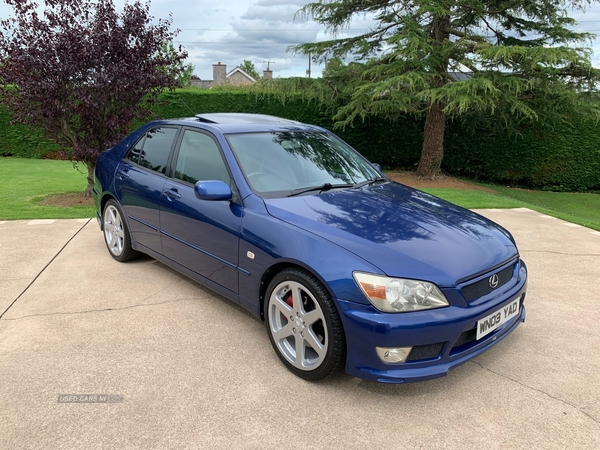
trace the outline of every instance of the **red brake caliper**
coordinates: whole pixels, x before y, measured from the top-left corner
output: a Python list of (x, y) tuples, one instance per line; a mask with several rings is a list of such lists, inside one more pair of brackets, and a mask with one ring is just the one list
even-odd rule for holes
[(290, 292), (284, 297), (284, 301), (292, 308), (293, 308), (293, 297), (291, 292)]

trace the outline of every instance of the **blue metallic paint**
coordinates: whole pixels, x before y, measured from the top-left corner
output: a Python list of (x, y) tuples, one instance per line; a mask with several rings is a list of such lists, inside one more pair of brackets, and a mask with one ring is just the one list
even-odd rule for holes
[(222, 181), (216, 180), (211, 180), (207, 181), (199, 181), (195, 184), (194, 189), (195, 196), (200, 200), (223, 201), (232, 199), (232, 192), (229, 186)]
[(265, 200), (269, 213), (284, 221), (312, 231), (371, 262), (387, 275), (423, 280), (434, 280), (439, 287), (452, 286), (462, 277), (481, 273), (517, 255), (515, 244), (492, 222), (476, 214), (424, 193), (393, 183), (386, 183), (363, 189), (327, 192), (318, 195)]
[[(281, 199), (263, 199), (254, 194), (248, 185), (227, 142), (225, 133), (279, 130), (323, 130), (314, 126), (281, 124), (208, 124), (189, 119), (148, 123), (98, 158), (93, 196), (100, 219), (102, 206), (107, 198), (116, 198), (123, 206), (135, 249), (144, 252), (243, 306), (256, 316), (261, 317), (261, 293), (264, 289), (264, 278), (275, 265), (283, 264), (303, 267), (318, 277), (331, 294), (342, 318), (347, 344), (346, 370), (349, 374), (376, 381), (389, 382), (418, 381), (445, 375), (449, 369), (484, 351), (512, 331), (526, 316), (522, 305), (520, 315), (478, 342), (450, 351), (459, 335), (475, 327), (477, 321), (516, 297), (524, 296), (527, 276), (524, 264), (517, 264), (513, 280), (504, 287), (469, 305), (460, 293), (461, 284), (501, 266), (519, 261), (516, 245), (508, 232), (485, 218), (424, 193), (390, 182), (354, 190), (339, 190)], [(146, 170), (123, 160), (130, 146), (151, 127), (165, 124), (200, 128), (213, 135), (221, 147), (239, 196), (239, 202), (198, 200), (193, 186)], [(353, 279), (353, 271), (427, 280), (439, 285), (451, 304), (447, 308), (399, 314), (382, 313), (373, 308)], [(384, 364), (376, 355), (374, 346), (392, 347), (423, 345), (444, 342), (440, 358), (398, 365)], [(120, 171), (130, 175), (119, 181)], [(166, 195), (174, 189), (177, 195)]]
[(237, 294), (238, 290), (238, 246), (241, 222), (242, 207), (228, 201), (203, 201), (196, 199), (194, 187), (176, 180), (168, 180), (164, 187), (165, 191), (177, 192), (179, 197), (175, 199), (163, 194), (160, 201), (160, 230), (164, 255), (205, 277), (210, 277), (213, 281)]
[(159, 203), (164, 185), (167, 180), (166, 177), (152, 173), (127, 161), (122, 161), (116, 170), (114, 184), (114, 192), (126, 216), (130, 219), (128, 223), (132, 239), (145, 247), (158, 252), (162, 252), (161, 236), (159, 230)]
[[(521, 303), (521, 311), (519, 315), (479, 341), (475, 341), (452, 350), (454, 345), (461, 334), (475, 328), (478, 320), (518, 298), (523, 300), (527, 285), (526, 267), (522, 265), (520, 274), (514, 273), (515, 284), (501, 295), (478, 306), (454, 306), (433, 310), (413, 312), (406, 314), (383, 314), (370, 305), (361, 305), (343, 300), (337, 300), (348, 342), (348, 354), (346, 372), (356, 376), (374, 381), (398, 382), (411, 381), (421, 381), (446, 375), (450, 369), (465, 362), (490, 347), (506, 335), (525, 319), (525, 309)], [(374, 346), (387, 347), (394, 347), (424, 345), (437, 343), (445, 343), (440, 358), (405, 363), (401, 366), (387, 365), (383, 364), (373, 351)]]

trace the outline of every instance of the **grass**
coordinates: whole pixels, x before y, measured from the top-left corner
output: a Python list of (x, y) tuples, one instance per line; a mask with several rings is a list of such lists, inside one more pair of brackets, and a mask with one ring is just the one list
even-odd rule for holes
[[(49, 196), (62, 193), (73, 192), (82, 193), (86, 186), (86, 174), (75, 170), (71, 162), (63, 161), (11, 158), (1, 157), (0, 162), (0, 220), (58, 218), (85, 218), (95, 216), (93, 207), (80, 206), (74, 207), (44, 206), (39, 204), (40, 201)], [(87, 171), (85, 167), (81, 165), (80, 170)]]
[(522, 202), (529, 208), (564, 220), (582, 225), (600, 231), (600, 195), (597, 193), (572, 193), (524, 190), (507, 188), (495, 186), (486, 186), (495, 190), (501, 195), (512, 200)]
[[(71, 162), (62, 161), (10, 158), (0, 158), (0, 220), (15, 219), (66, 218), (85, 218), (94, 216), (93, 207), (80, 206), (76, 207), (42, 206), (39, 201), (51, 195), (70, 192), (82, 193), (86, 185), (86, 174), (73, 169)], [(562, 193), (513, 189), (490, 185), (483, 185), (494, 192), (448, 188), (422, 189), (432, 194), (469, 209), (498, 208), (516, 208), (525, 207), (600, 231), (600, 195), (591, 193)]]
[(468, 209), (499, 208), (519, 208), (528, 206), (521, 201), (509, 198), (498, 194), (475, 190), (466, 190), (454, 188), (426, 188), (421, 190), (451, 202)]

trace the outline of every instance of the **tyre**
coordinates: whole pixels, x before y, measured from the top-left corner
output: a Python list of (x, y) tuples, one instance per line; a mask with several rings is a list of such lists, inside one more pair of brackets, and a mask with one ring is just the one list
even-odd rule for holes
[(104, 239), (109, 252), (114, 259), (120, 262), (124, 262), (134, 259), (140, 254), (131, 248), (131, 237), (121, 209), (118, 203), (111, 199), (106, 204), (103, 213), (103, 217)]
[(314, 381), (323, 379), (337, 372), (345, 363), (346, 347), (342, 323), (336, 307), (328, 291), (313, 275), (301, 269), (292, 268), (284, 270), (275, 276), (268, 287), (265, 308), (266, 325), (271, 343), (281, 361), (296, 375), (306, 380)]

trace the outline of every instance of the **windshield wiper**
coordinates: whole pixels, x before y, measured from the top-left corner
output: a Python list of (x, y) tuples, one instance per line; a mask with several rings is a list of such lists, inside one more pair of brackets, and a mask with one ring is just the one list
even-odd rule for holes
[(296, 190), (293, 191), (286, 197), (290, 197), (313, 191), (317, 191), (321, 192), (336, 188), (346, 188), (353, 187), (353, 184), (337, 184), (333, 185), (330, 183), (324, 183), (324, 184), (317, 186)]
[(358, 183), (353, 186), (353, 188), (357, 189), (366, 186), (380, 182), (384, 182), (389, 180), (388, 179), (383, 177), (376, 177), (376, 178), (362, 182)]

